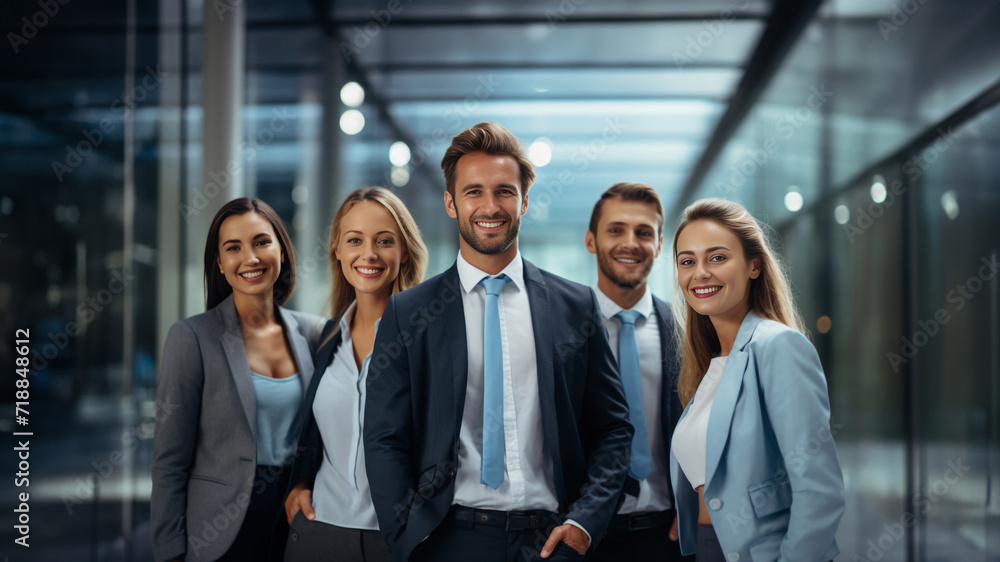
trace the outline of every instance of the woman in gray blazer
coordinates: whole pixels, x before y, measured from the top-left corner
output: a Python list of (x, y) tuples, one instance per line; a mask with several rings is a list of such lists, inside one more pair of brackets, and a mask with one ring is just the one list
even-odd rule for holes
[(285, 503), (285, 514), (292, 530), (285, 554), (285, 562), (392, 562), (392, 555), (380, 534), (368, 483), (362, 437), (368, 367), (371, 361), (377, 326), (391, 295), (420, 283), (426, 270), (427, 252), (415, 222), (400, 199), (384, 188), (370, 187), (354, 190), (341, 205), (333, 220), (329, 246), (332, 280), (331, 302), (334, 319), (327, 322), (315, 362), (315, 374), (305, 399), (304, 422), (292, 475), (293, 487)]
[(275, 211), (260, 199), (239, 198), (224, 205), (211, 224), (205, 251), (206, 312), (176, 323), (170, 330), (164, 347), (156, 399), (170, 414), (157, 423), (152, 471), (151, 523), (155, 561), (177, 560), (222, 561), (261, 561), (280, 558), (287, 532), (280, 510), (294, 455), (302, 398), (313, 373), (312, 354), (317, 347), (323, 320), (317, 316), (281, 308), (293, 291), (295, 280), (295, 256), (289, 235)]
[(672, 436), (671, 469), (678, 516), (680, 547), (684, 554), (696, 553), (698, 562), (761, 560), (821, 562), (833, 559), (839, 552), (834, 536), (845, 508), (844, 484), (830, 426), (830, 408), (826, 381), (817, 352), (807, 338), (783, 274), (757, 222), (741, 205), (721, 199), (702, 199), (687, 208), (673, 240), (679, 286), (686, 306), (674, 308), (686, 311), (681, 371), (678, 386), (681, 402), (687, 404)]

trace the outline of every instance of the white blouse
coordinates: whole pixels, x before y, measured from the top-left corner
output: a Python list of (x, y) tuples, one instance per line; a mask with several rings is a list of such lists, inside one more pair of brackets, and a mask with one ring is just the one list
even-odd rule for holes
[(708, 370), (697, 388), (696, 393), (686, 413), (674, 429), (671, 447), (680, 467), (694, 489), (705, 484), (706, 459), (707, 455), (707, 431), (712, 405), (728, 357), (716, 357), (711, 360)]

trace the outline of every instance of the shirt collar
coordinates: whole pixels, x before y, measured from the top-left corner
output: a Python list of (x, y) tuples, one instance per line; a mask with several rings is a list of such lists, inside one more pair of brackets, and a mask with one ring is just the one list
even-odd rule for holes
[[(612, 318), (616, 315), (624, 310), (601, 290), (596, 283), (593, 287), (595, 292), (602, 312), (606, 319)], [(637, 311), (646, 321), (650, 319), (654, 309), (651, 292), (647, 283), (644, 294), (640, 299), (630, 310)]]
[[(457, 267), (462, 287), (466, 294), (470, 293), (485, 276), (496, 277), (499, 275), (490, 275), (469, 263), (464, 258), (459, 251), (457, 262)], [(516, 286), (518, 290), (524, 289), (524, 270), (522, 257), (518, 249), (514, 258), (500, 273), (505, 274), (511, 279), (511, 283)]]
[[(350, 346), (352, 342), (350, 326), (356, 311), (357, 306), (357, 302), (355, 299), (341, 317), (339, 324), (341, 336), (341, 345)], [(380, 325), (381, 318), (379, 318), (375, 324), (375, 330), (376, 336)]]
[(339, 324), (341, 333), (342, 343), (351, 343), (350, 329), (350, 325), (356, 310), (357, 301), (353, 301), (341, 317)]

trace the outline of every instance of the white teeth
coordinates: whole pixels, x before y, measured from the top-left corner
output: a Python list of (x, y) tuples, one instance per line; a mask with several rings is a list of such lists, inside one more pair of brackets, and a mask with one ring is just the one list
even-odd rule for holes
[(263, 275), (264, 271), (263, 270), (259, 270), (259, 271), (241, 274), (241, 276), (247, 279), (253, 279)]
[(500, 222), (477, 222), (476, 224), (482, 227), (487, 228), (494, 228), (498, 227), (504, 223)]
[(617, 262), (628, 264), (635, 264), (639, 263), (639, 260), (626, 258), (615, 258)]
[(373, 275), (381, 272), (382, 270), (383, 269), (373, 268), (366, 268), (358, 267), (357, 270), (363, 274), (368, 275)]
[(694, 289), (694, 293), (701, 295), (711, 294), (718, 291), (722, 287), (711, 287), (713, 288), (698, 289)]

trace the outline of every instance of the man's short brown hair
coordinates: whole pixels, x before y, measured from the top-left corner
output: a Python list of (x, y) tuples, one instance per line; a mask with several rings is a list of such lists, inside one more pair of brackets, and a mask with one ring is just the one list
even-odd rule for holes
[(655, 189), (647, 184), (636, 182), (621, 182), (614, 185), (604, 192), (594, 206), (589, 225), (589, 230), (596, 235), (603, 206), (606, 201), (612, 199), (620, 199), (626, 201), (636, 201), (646, 203), (654, 207), (658, 218), (657, 234), (661, 236), (664, 223), (664, 213), (662, 203)]
[(466, 129), (454, 137), (442, 160), (441, 165), (446, 181), (446, 189), (454, 198), (457, 170), (457, 162), (464, 155), (475, 152), (481, 152), (493, 155), (506, 155), (512, 157), (516, 162), (520, 170), (520, 177), (522, 196), (526, 195), (535, 177), (533, 168), (519, 140), (507, 129), (498, 123), (488, 122), (482, 122), (470, 128)]

